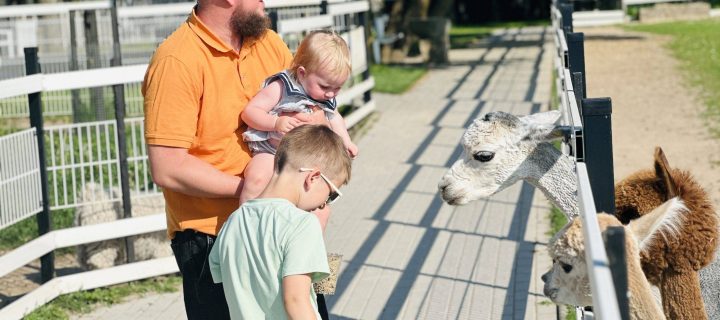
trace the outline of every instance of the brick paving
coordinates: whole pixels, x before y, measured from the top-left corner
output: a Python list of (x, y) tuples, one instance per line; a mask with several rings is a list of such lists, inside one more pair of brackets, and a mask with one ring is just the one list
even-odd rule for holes
[[(329, 251), (344, 254), (337, 294), (326, 299), (333, 319), (555, 319), (555, 307), (543, 297), (540, 276), (550, 264), (545, 248), (549, 206), (543, 196), (528, 185), (519, 183), (493, 197), (460, 207), (452, 207), (442, 202), (437, 191), (437, 183), (446, 170), (462, 153), (457, 143), (470, 121), (487, 112), (498, 110), (521, 114), (546, 110), (550, 99), (552, 43), (548, 28), (505, 29), (474, 49), (452, 50), (450, 66), (431, 70), (412, 90), (402, 95), (374, 94), (379, 115), (378, 120), (358, 142), (361, 152), (354, 164), (352, 181), (343, 191), (346, 196), (334, 206), (326, 237)], [(74, 319), (185, 319), (181, 293), (145, 295), (114, 306), (99, 308), (89, 314), (74, 316)]]

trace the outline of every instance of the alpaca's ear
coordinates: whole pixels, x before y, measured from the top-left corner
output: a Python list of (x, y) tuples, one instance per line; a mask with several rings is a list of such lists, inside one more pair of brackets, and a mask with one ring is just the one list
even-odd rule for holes
[(650, 246), (653, 242), (660, 238), (669, 239), (675, 238), (680, 233), (684, 218), (684, 214), (689, 210), (680, 198), (676, 197), (667, 201), (650, 212), (630, 221), (627, 227), (632, 230), (641, 251)]
[(663, 151), (659, 146), (655, 148), (654, 158), (655, 160), (654, 165), (656, 176), (662, 183), (665, 193), (665, 201), (676, 196), (678, 192), (676, 185), (670, 174), (670, 166), (665, 155)]
[(561, 126), (557, 126), (550, 124), (535, 124), (526, 126), (526, 131), (523, 137), (523, 140), (528, 140), (538, 142), (547, 142), (559, 139), (564, 137), (565, 133), (568, 132), (567, 127)]
[(552, 111), (542, 112), (536, 113), (520, 117), (521, 121), (529, 125), (553, 125), (558, 121), (561, 116), (560, 110), (550, 110)]

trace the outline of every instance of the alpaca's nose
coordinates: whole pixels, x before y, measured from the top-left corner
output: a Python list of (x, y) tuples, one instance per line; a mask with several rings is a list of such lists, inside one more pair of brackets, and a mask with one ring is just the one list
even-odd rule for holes
[(547, 272), (541, 276), (542, 281), (546, 283), (549, 280), (547, 280), (549, 276), (549, 272)]

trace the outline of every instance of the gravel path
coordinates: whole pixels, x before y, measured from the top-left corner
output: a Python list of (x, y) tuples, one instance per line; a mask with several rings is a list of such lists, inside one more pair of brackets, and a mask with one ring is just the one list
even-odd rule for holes
[[(613, 102), (613, 143), (615, 176), (616, 182), (636, 170), (652, 167), (654, 146), (662, 146), (671, 166), (690, 171), (709, 194), (714, 203), (716, 210), (720, 208), (720, 139), (712, 137), (702, 118), (703, 106), (696, 88), (691, 88), (685, 83), (680, 65), (664, 46), (671, 38), (651, 34), (626, 32), (618, 28), (589, 28), (576, 31), (584, 32), (586, 37), (585, 48), (588, 97), (611, 97)], [(714, 262), (700, 271), (704, 300), (709, 319), (720, 319), (720, 250)]]
[(720, 139), (713, 139), (700, 114), (705, 108), (700, 100), (697, 90), (686, 85), (679, 64), (664, 46), (671, 38), (651, 34), (626, 32), (618, 28), (586, 28), (575, 30), (586, 34), (585, 48), (588, 97), (611, 97), (613, 104), (613, 142), (615, 175), (616, 181), (639, 169), (652, 168), (654, 146), (661, 146), (665, 152), (671, 166), (691, 171), (711, 196), (716, 207), (720, 209)]

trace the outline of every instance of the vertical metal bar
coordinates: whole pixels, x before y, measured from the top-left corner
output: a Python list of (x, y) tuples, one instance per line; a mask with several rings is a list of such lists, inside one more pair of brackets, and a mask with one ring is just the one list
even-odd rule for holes
[[(359, 12), (358, 15), (359, 25), (363, 26), (364, 30), (364, 41), (362, 45), (365, 47), (366, 55), (366, 69), (362, 73), (362, 80), (364, 81), (370, 78), (370, 57), (372, 53), (372, 49), (370, 45), (369, 46), (367, 40), (370, 36), (370, 28), (368, 16), (368, 12), (366, 11), (364, 12)], [(363, 102), (368, 103), (372, 99), (371, 94), (371, 90), (367, 90), (363, 95)], [(358, 43), (353, 45), (359, 45)]]
[(620, 315), (623, 320), (629, 320), (628, 289), (628, 275), (626, 262), (625, 239), (625, 229), (622, 227), (609, 227), (604, 234), (605, 245), (616, 294)]
[(584, 158), (587, 168), (596, 208), (600, 212), (615, 214), (614, 176), (611, 120), (612, 106), (610, 98), (592, 98), (590, 99), (583, 99), (581, 104), (584, 133), (583, 131), (584, 154)]
[[(113, 85), (116, 127), (117, 136), (116, 140), (118, 151), (118, 156), (123, 209), (123, 217), (128, 218), (132, 216), (132, 210), (128, 172), (127, 150), (127, 146), (125, 130), (125, 107), (124, 84)], [(117, 4), (116, 0), (111, 0), (111, 18), (113, 34), (113, 53), (112, 66), (118, 66), (122, 65), (122, 61), (117, 14)], [(130, 237), (125, 237), (126, 249), (126, 256), (128, 264), (134, 260), (134, 248)]]
[(562, 16), (562, 28), (565, 33), (573, 33), (573, 27), (572, 14), (575, 6), (571, 3), (559, 3), (559, 10)]
[[(77, 49), (78, 45), (77, 37), (76, 22), (76, 18), (77, 10), (72, 10), (69, 12), (70, 34), (70, 47), (71, 51), (70, 64), (70, 70), (73, 71), (79, 70), (78, 55)], [(82, 121), (81, 116), (80, 91), (76, 89), (71, 91), (71, 107), (72, 111), (73, 123), (78, 123)]]
[[(96, 11), (92, 11), (84, 11), (84, 28), (86, 44), (86, 51), (87, 69), (99, 68), (102, 67), (102, 56), (100, 50), (100, 43), (98, 31), (98, 21)], [(99, 121), (106, 120), (105, 105), (103, 88), (90, 88), (90, 105), (95, 105), (95, 121)]]
[(278, 30), (278, 12), (275, 10), (273, 10), (268, 13), (271, 23), (271, 29), (275, 31), (276, 33)]
[[(48, 180), (45, 159), (46, 159), (45, 148), (44, 130), (43, 126), (41, 92), (28, 94), (30, 120), (30, 124), (35, 130), (38, 146), (38, 152), (41, 188), (42, 200), (42, 212), (38, 213), (37, 218), (38, 230), (40, 236), (51, 231), (51, 227), (50, 204), (48, 192)], [(36, 46), (31, 48), (24, 48), (26, 74), (28, 75), (40, 73), (40, 67), (38, 57), (38, 50)], [(54, 251), (51, 252), (41, 257), (41, 281), (44, 283), (50, 280), (54, 277)]]
[(573, 80), (573, 87), (575, 90), (582, 89), (583, 94), (582, 98), (586, 98), (585, 93), (587, 92), (586, 87), (584, 52), (584, 33), (566, 33), (566, 38), (568, 49), (568, 60), (569, 64), (568, 68), (571, 74), (579, 72), (582, 74), (582, 83), (576, 84)]

